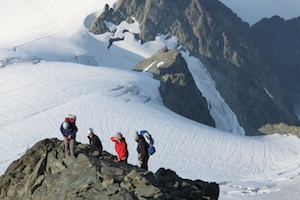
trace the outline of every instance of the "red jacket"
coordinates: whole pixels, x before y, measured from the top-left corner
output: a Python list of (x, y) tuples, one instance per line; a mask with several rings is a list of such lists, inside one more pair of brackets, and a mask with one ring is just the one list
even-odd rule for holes
[(115, 142), (115, 149), (117, 153), (118, 158), (118, 162), (119, 161), (123, 159), (127, 159), (128, 155), (127, 146), (127, 142), (126, 144), (125, 138), (122, 138), (120, 142), (114, 139), (116, 138), (114, 137), (109, 138), (111, 139), (111, 141)]

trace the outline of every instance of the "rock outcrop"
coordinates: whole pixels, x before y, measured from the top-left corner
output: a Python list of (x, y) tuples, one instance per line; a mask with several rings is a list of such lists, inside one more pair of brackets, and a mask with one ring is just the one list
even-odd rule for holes
[(139, 63), (135, 66), (134, 70), (139, 71), (148, 71), (154, 74), (154, 77), (161, 81), (160, 88), (160, 92), (163, 99), (164, 105), (173, 111), (192, 120), (200, 122), (207, 125), (215, 127), (215, 123), (209, 112), (207, 102), (206, 100), (196, 86), (192, 76), (187, 67), (187, 64), (179, 51), (176, 49), (168, 51), (166, 47), (151, 57)]
[(162, 168), (155, 173), (141, 169), (136, 166), (124, 163), (114, 163), (114, 157), (106, 152), (104, 152), (102, 158), (96, 158), (88, 155), (88, 145), (80, 144), (76, 145), (77, 158), (68, 157), (64, 159), (63, 148), (63, 141), (53, 138), (42, 140), (36, 144), (30, 149), (19, 159), (13, 162), (8, 168), (4, 175), (0, 177), (0, 199), (8, 200), (33, 199), (37, 200), (54, 199), (52, 200), (71, 199), (111, 199), (116, 200), (159, 199), (218, 199), (219, 191), (219, 186), (215, 183), (209, 183), (198, 180), (193, 181), (178, 177), (174, 171)]
[(289, 126), (288, 124), (284, 123), (280, 123), (276, 124), (267, 124), (263, 126), (259, 129), (259, 131), (265, 134), (282, 134), (291, 135), (295, 135), (299, 137), (300, 137), (300, 127), (298, 126)]
[(191, 54), (201, 60), (217, 84), (217, 88), (227, 104), (236, 115), (240, 124), (248, 135), (253, 135), (260, 134), (258, 129), (265, 124), (285, 122), (292, 125), (298, 125), (299, 121), (297, 118), (278, 78), (269, 65), (267, 65), (262, 55), (257, 52), (257, 46), (253, 45), (247, 38), (251, 29), (247, 23), (242, 22), (240, 18), (218, 0), (198, 0), (178, 1), (175, 3), (171, 0), (119, 0), (115, 5), (113, 9), (107, 6), (105, 10), (91, 26), (90, 31), (96, 34), (100, 34), (108, 31), (104, 21), (110, 21), (118, 25), (123, 21), (132, 22), (132, 17), (139, 22), (141, 33), (136, 36), (143, 42), (155, 39), (158, 34), (164, 34), (177, 37), (178, 43), (188, 49)]

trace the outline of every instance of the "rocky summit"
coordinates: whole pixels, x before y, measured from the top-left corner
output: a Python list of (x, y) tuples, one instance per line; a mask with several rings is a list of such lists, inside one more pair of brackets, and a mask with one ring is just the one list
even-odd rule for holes
[(20, 158), (12, 163), (8, 168), (4, 175), (0, 177), (0, 199), (32, 199), (36, 200), (41, 199), (52, 199), (56, 200), (67, 199), (73, 200), (86, 199), (99, 199), (103, 200), (108, 199), (119, 200), (156, 199), (198, 199), (218, 199), (219, 192), (219, 188), (218, 184), (205, 182), (198, 180), (189, 180), (180, 178), (175, 172), (168, 169), (161, 168), (155, 173), (141, 169), (139, 167), (124, 163), (114, 163), (114, 156), (104, 152), (101, 158), (96, 158), (88, 154), (89, 145), (85, 144), (76, 144), (76, 158), (64, 157), (63, 148), (63, 142), (55, 138), (43, 140), (37, 143)]

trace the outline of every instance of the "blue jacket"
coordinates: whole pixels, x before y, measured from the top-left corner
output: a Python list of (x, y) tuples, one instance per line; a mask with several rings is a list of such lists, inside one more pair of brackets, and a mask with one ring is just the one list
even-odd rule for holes
[(63, 123), (62, 122), (60, 129), (63, 136), (66, 137), (70, 135), (71, 135), (72, 139), (75, 139), (76, 138), (76, 134), (78, 130), (76, 126), (77, 125), (70, 126), (70, 129), (65, 130), (63, 127)]

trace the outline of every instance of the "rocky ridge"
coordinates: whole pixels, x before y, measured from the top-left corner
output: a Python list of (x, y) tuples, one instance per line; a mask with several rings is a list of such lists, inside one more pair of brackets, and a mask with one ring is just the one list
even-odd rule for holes
[[(210, 73), (217, 85), (218, 90), (231, 109), (236, 115), (240, 124), (248, 135), (254, 135), (261, 134), (258, 129), (262, 126), (268, 123), (277, 123), (284, 122), (294, 125), (299, 125), (299, 121), (296, 116), (282, 86), (277, 76), (254, 45), (247, 38), (251, 29), (248, 24), (243, 22), (228, 8), (217, 0), (205, 1), (207, 0), (193, 0), (176, 2), (169, 0), (141, 0), (139, 1), (119, 0), (113, 8), (106, 7), (104, 11), (90, 27), (90, 31), (96, 34), (100, 34), (108, 31), (104, 21), (110, 21), (118, 25), (123, 21), (132, 22), (132, 17), (139, 22), (141, 33), (135, 36), (143, 42), (153, 40), (157, 34), (163, 34), (171, 36), (176, 36), (179, 44), (186, 48), (192, 55), (200, 59)], [(202, 106), (199, 110), (203, 110)]]
[(155, 173), (141, 169), (136, 166), (124, 163), (114, 163), (114, 156), (104, 151), (102, 158), (96, 158), (88, 155), (89, 145), (83, 144), (76, 144), (76, 150), (77, 154), (75, 158), (70, 157), (64, 158), (63, 149), (63, 142), (55, 138), (43, 140), (37, 143), (30, 149), (19, 159), (13, 162), (8, 168), (4, 175), (0, 177), (0, 198), (5, 200), (34, 199), (46, 199), (50, 200), (65, 199), (75, 200), (84, 199), (108, 199), (119, 200), (170, 199), (198, 199), (218, 199), (219, 191), (219, 186), (215, 183), (210, 183), (197, 180), (192, 181), (178, 177), (175, 172), (168, 169), (161, 168)]

